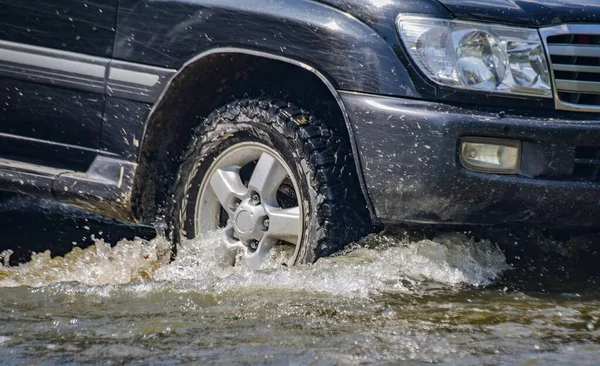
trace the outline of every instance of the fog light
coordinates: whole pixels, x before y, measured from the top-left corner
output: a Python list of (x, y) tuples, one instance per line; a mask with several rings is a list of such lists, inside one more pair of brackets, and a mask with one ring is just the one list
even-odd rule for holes
[(520, 161), (521, 142), (517, 140), (509, 140), (489, 138), (466, 137), (461, 139), (460, 158), (462, 165), (467, 169), (479, 172), (502, 174), (518, 174)]

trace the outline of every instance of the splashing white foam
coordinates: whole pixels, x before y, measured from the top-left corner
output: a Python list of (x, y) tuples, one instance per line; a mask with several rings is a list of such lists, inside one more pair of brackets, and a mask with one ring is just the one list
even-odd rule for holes
[(122, 241), (112, 248), (102, 241), (97, 241), (95, 245), (84, 250), (77, 248), (63, 258), (51, 258), (49, 252), (34, 255), (31, 261), (18, 267), (0, 267), (0, 287), (25, 286), (39, 287), (54, 283), (74, 281), (89, 285), (123, 284), (151, 280), (175, 284), (178, 288), (219, 293), (241, 289), (278, 289), (320, 292), (349, 296), (367, 296), (374, 293), (391, 292), (407, 292), (433, 284), (449, 287), (464, 285), (478, 286), (491, 284), (508, 268), (504, 254), (496, 246), (487, 241), (476, 242), (461, 234), (447, 234), (431, 240), (424, 240), (410, 243), (395, 237), (371, 236), (365, 241), (372, 250), (358, 244), (337, 257), (320, 259), (316, 264), (290, 268), (277, 266), (277, 260), (269, 261), (260, 271), (251, 271), (243, 265), (232, 267), (223, 264), (221, 253), (214, 244), (218, 241), (219, 234), (215, 233), (196, 240), (188, 241), (178, 253), (176, 260), (167, 264), (161, 263), (159, 254), (168, 244), (164, 239)]
[(30, 261), (17, 267), (9, 267), (5, 265), (0, 265), (0, 287), (28, 286), (33, 287), (40, 287), (59, 282), (77, 282), (87, 285), (95, 286), (113, 284), (122, 284), (150, 279), (160, 264), (157, 257), (166, 243), (164, 240), (145, 241), (140, 239), (136, 239), (132, 241), (124, 240), (112, 247), (100, 239), (94, 239), (95, 244), (85, 249), (77, 247), (63, 257), (51, 257), (51, 251), (33, 254)]
[(155, 279), (173, 281), (187, 280), (204, 289), (219, 293), (236, 289), (258, 287), (326, 292), (336, 294), (348, 294), (365, 295), (376, 292), (404, 291), (424, 283), (435, 283), (448, 286), (467, 285), (477, 286), (490, 284), (509, 268), (504, 255), (497, 247), (488, 241), (476, 242), (461, 234), (448, 234), (435, 239), (409, 243), (397, 238), (376, 236), (366, 239), (380, 242), (373, 250), (358, 246), (337, 257), (320, 259), (315, 265), (289, 268), (279, 268), (268, 262), (262, 271), (250, 271), (241, 266), (232, 268), (218, 266), (218, 251), (205, 250), (215, 238), (207, 238), (192, 242), (180, 253), (176, 261), (158, 270)]

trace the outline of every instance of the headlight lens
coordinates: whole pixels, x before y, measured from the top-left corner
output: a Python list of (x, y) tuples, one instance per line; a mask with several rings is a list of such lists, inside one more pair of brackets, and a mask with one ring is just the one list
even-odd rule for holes
[(540, 38), (536, 30), (461, 21), (435, 19), (411, 16), (400, 16), (398, 20), (398, 27), (403, 41), (411, 56), (425, 74), (434, 81), (447, 86), (467, 89), (544, 97), (552, 97), (551, 85), (547, 61)]
[(483, 89), (492, 90), (498, 87), (504, 79), (506, 74), (506, 58), (497, 39), (491, 34), (481, 31), (470, 31), (461, 36), (460, 42), (456, 50), (457, 56), (457, 69), (460, 82), (464, 85)]

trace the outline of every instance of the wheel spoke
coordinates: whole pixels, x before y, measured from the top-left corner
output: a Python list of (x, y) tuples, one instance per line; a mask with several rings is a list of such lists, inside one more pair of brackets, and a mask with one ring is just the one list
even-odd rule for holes
[(287, 177), (287, 173), (285, 169), (274, 157), (267, 153), (262, 153), (262, 154), (252, 174), (249, 184), (249, 189), (258, 192), (264, 203), (276, 205), (276, 193), (283, 180)]
[(230, 214), (235, 210), (232, 206), (234, 198), (239, 198), (245, 195), (247, 191), (246, 187), (243, 184), (237, 170), (233, 169), (219, 169), (211, 176), (210, 185), (218, 200), (226, 211)]
[(266, 236), (260, 241), (256, 250), (252, 253), (248, 251), (246, 258), (246, 263), (248, 267), (253, 270), (260, 269), (263, 263), (267, 261), (269, 253), (276, 243), (276, 241)]
[(298, 241), (298, 237), (302, 226), (299, 207), (295, 207), (284, 209), (271, 207), (266, 210), (269, 217), (269, 227), (267, 233), (268, 236), (274, 238), (296, 245)]
[(221, 245), (218, 245), (215, 252), (216, 258), (220, 258), (224, 264), (227, 264), (233, 266), (235, 263), (235, 256), (238, 251), (242, 250), (246, 250), (246, 246), (237, 239), (233, 238), (230, 234), (233, 228), (230, 222), (221, 232)]

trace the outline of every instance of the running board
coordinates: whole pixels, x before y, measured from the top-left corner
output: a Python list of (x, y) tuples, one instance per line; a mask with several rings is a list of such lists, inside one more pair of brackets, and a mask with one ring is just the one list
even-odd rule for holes
[(2, 190), (10, 191), (54, 200), (107, 216), (122, 220), (135, 222), (131, 204), (131, 195), (137, 164), (113, 158), (98, 155), (85, 173), (60, 169), (7, 159), (0, 159), (0, 186)]

